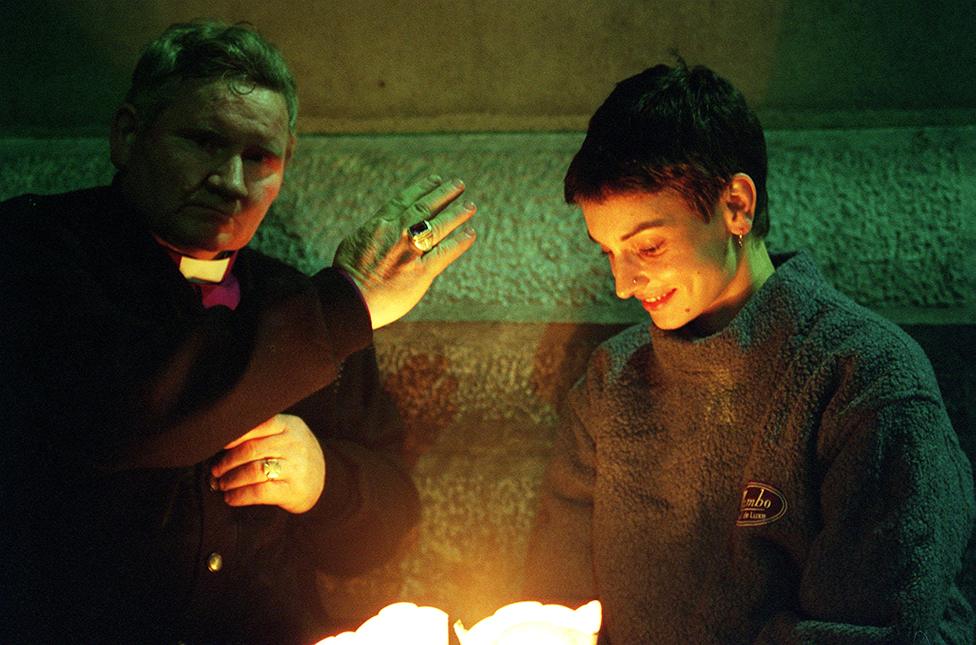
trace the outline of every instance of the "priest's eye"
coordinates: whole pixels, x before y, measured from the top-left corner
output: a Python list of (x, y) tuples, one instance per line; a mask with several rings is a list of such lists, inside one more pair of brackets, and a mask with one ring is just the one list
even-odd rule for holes
[(193, 130), (186, 133), (186, 137), (201, 150), (208, 154), (213, 155), (217, 154), (225, 144), (223, 140), (220, 136), (213, 132), (205, 130)]
[(248, 147), (242, 151), (242, 157), (245, 161), (249, 161), (263, 163), (273, 156), (271, 153), (261, 148), (255, 147)]
[(263, 168), (270, 169), (278, 165), (279, 159), (276, 155), (267, 151), (258, 149), (246, 150), (242, 155), (243, 160), (257, 165)]

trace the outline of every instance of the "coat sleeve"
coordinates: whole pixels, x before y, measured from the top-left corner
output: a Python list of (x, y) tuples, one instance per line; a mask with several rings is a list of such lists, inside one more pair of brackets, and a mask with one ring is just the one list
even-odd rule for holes
[(758, 637), (757, 643), (972, 643), (972, 611), (955, 584), (963, 552), (971, 534), (974, 510), (972, 473), (936, 391), (917, 390), (891, 393), (882, 379), (838, 405), (830, 404), (823, 418), (818, 452), (826, 464), (820, 492), (822, 529), (813, 542), (799, 581), (797, 612), (785, 612), (775, 615)]
[(326, 487), (315, 507), (297, 518), (295, 525), (298, 540), (308, 551), (312, 562), (323, 572), (341, 575), (357, 574), (388, 560), (405, 548), (419, 519), (420, 511), (419, 497), (404, 460), (404, 430), (398, 413), (382, 385), (373, 349), (368, 347), (345, 360), (339, 379), (325, 390), (301, 402), (287, 411), (303, 418), (320, 440), (326, 460)]
[(540, 492), (536, 519), (530, 537), (526, 566), (525, 593), (531, 598), (575, 607), (597, 597), (593, 570), (591, 533), (594, 489), (596, 478), (596, 445), (586, 424), (588, 406), (586, 381), (582, 380), (571, 390), (554, 443), (553, 450)]

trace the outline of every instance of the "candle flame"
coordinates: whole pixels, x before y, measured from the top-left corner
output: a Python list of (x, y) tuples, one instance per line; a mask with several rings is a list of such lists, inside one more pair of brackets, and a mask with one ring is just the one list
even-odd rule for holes
[(514, 603), (501, 608), (493, 615), (475, 624), (470, 630), (466, 630), (460, 620), (453, 626), (461, 645), (595, 645), (602, 620), (602, 609), (599, 602), (595, 600), (574, 610), (564, 606), (528, 601)]
[(419, 607), (414, 603), (400, 602), (386, 606), (376, 615), (367, 620), (354, 632), (346, 632), (317, 641), (316, 645), (387, 645), (393, 643), (405, 645), (448, 645), (448, 615), (441, 610), (433, 607)]

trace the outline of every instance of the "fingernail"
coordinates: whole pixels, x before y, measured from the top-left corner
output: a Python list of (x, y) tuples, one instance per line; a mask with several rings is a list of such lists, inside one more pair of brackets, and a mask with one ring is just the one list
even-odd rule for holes
[(466, 201), (464, 204), (464, 208), (467, 210), (475, 210), (477, 207), (475, 203), (471, 201)]
[(468, 238), (473, 238), (476, 234), (476, 232), (474, 228), (470, 226), (465, 226), (463, 230), (463, 234)]
[(455, 178), (452, 183), (455, 187), (459, 188), (463, 188), (465, 185), (463, 180), (459, 178)]
[(215, 477), (211, 476), (209, 480), (209, 487), (211, 492), (215, 492), (219, 490), (219, 480)]

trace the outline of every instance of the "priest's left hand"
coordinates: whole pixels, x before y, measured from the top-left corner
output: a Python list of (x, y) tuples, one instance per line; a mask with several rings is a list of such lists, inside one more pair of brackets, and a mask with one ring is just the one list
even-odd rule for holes
[(263, 504), (276, 505), (292, 513), (303, 513), (314, 506), (324, 489), (326, 470), (325, 458), (319, 442), (303, 420), (297, 416), (278, 414), (225, 446), (225, 452), (211, 468), (212, 486), (223, 492), (226, 503), (232, 506), (243, 506)]

